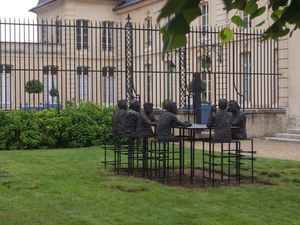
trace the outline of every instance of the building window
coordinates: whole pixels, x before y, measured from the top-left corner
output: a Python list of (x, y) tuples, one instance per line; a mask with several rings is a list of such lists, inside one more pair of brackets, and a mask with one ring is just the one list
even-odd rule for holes
[(244, 24), (243, 28), (247, 29), (252, 27), (252, 23), (250, 15), (244, 15), (243, 19), (244, 23)]
[(152, 68), (151, 64), (147, 64), (145, 65), (146, 71), (146, 86), (147, 84), (146, 89), (146, 101), (149, 102), (151, 101), (151, 92), (152, 94), (151, 88), (152, 84), (151, 86), (151, 74), (152, 74), (151, 72)]
[(105, 21), (101, 24), (103, 25), (102, 38), (102, 49), (105, 51), (112, 51), (113, 49), (113, 22), (109, 21)]
[(102, 70), (102, 74), (104, 82), (103, 83), (104, 87), (103, 88), (103, 104), (106, 105), (113, 105), (114, 103), (114, 68), (112, 67), (104, 67)]
[(147, 18), (145, 19), (146, 33), (146, 45), (147, 47), (151, 47), (152, 45), (152, 20), (151, 18)]
[(10, 65), (0, 65), (0, 94), (1, 92), (0, 100), (1, 106), (6, 108), (9, 103), (10, 105), (12, 96), (11, 95), (12, 92), (11, 87), (12, 80), (11, 76), (11, 72), (12, 66)]
[(203, 71), (201, 73), (201, 85), (200, 83), (201, 91), (202, 91), (201, 94), (201, 99), (204, 100), (210, 101), (211, 99), (211, 91), (210, 87), (211, 81), (209, 74), (210, 75), (208, 72), (204, 71)]
[(168, 71), (167, 76), (167, 99), (172, 100), (173, 100), (173, 87), (174, 89), (173, 82), (173, 76), (176, 69), (176, 66), (172, 61), (171, 59), (170, 61), (168, 61), (167, 67)]
[(89, 68), (87, 67), (77, 67), (77, 99), (79, 99), (81, 101), (89, 101), (89, 79), (88, 72)]
[(76, 42), (77, 50), (88, 49), (88, 20), (76, 20)]
[(62, 22), (60, 20), (56, 20), (55, 23), (55, 32), (56, 44), (60, 44), (62, 41)]
[(44, 98), (44, 103), (47, 104), (53, 104), (57, 103), (57, 96), (51, 96), (51, 90), (56, 89), (57, 91), (58, 85), (58, 67), (56, 66), (44, 66), (43, 69), (43, 82), (44, 90), (43, 88)]
[(208, 30), (209, 24), (209, 8), (208, 3), (201, 5), (201, 12), (202, 10), (201, 20), (200, 24), (202, 32), (202, 37), (207, 37)]
[(48, 23), (46, 21), (42, 20), (41, 31), (41, 37), (42, 43), (48, 43)]
[(243, 96), (245, 101), (250, 101), (251, 99), (251, 54), (250, 52), (246, 52), (241, 54), (241, 60), (242, 66), (241, 64), (242, 69), (243, 85)]
[(211, 78), (210, 74), (212, 65), (212, 61), (211, 56), (207, 54), (208, 55), (203, 55), (200, 59), (200, 69), (201, 73), (200, 78), (201, 76), (201, 82), (200, 86), (202, 91), (201, 94), (201, 99), (204, 100), (210, 101), (211, 99), (211, 87), (210, 89), (211, 83)]

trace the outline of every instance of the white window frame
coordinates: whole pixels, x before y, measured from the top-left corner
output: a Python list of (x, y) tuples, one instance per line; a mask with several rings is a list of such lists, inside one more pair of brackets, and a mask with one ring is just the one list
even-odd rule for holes
[(103, 105), (109, 106), (110, 105), (114, 105), (115, 99), (115, 79), (114, 74), (115, 68), (113, 67), (104, 67), (102, 68), (103, 86)]
[(54, 66), (44, 66), (43, 69), (43, 86), (44, 100), (44, 104), (57, 104), (58, 100), (58, 97), (52, 97), (50, 94), (51, 89), (56, 88), (54, 89), (58, 89), (58, 67)]
[(208, 70), (205, 66), (205, 61), (207, 58), (207, 57), (211, 60), (212, 60), (210, 55), (205, 55), (200, 58), (201, 62), (200, 64), (201, 66), (200, 70), (201, 72), (201, 80), (205, 82), (206, 84), (206, 91), (203, 93), (201, 93), (201, 99), (206, 99), (208, 102), (211, 98), (211, 81), (210, 70)]
[(244, 13), (243, 20), (244, 24), (243, 28), (246, 29), (250, 29), (252, 26), (252, 21), (250, 15), (245, 15)]
[(1, 94), (0, 99), (0, 103), (2, 107), (7, 108), (7, 106), (11, 104), (12, 100), (12, 77), (11, 72), (12, 66), (10, 65), (0, 65), (0, 91)]
[(49, 31), (48, 28), (49, 26), (47, 22), (48, 21), (42, 20), (41, 31), (41, 39), (42, 43), (48, 43), (49, 33), (48, 35)]
[(152, 47), (152, 31), (153, 33), (152, 26), (152, 19), (151, 17), (147, 17), (145, 20), (146, 34), (146, 47)]
[(88, 31), (89, 21), (87, 20), (76, 20), (76, 46), (77, 50), (81, 50), (88, 49), (88, 36), (89, 38)]
[[(167, 89), (167, 94), (166, 98), (170, 100), (173, 100), (173, 94), (174, 90), (172, 89), (174, 89), (173, 82), (173, 77), (176, 69), (176, 65), (174, 64), (172, 60), (167, 62), (167, 85), (166, 83)], [(172, 68), (172, 70), (169, 69)]]
[(150, 102), (151, 101), (152, 93), (152, 81), (151, 77), (152, 71), (151, 73), (152, 69), (152, 64), (145, 64), (146, 74), (146, 94), (145, 98), (147, 102)]
[(244, 52), (242, 53), (241, 54), (241, 59), (242, 79), (243, 85), (242, 83), (243, 88), (243, 92), (244, 100), (247, 101), (251, 101), (251, 80), (252, 82), (251, 75), (251, 52)]
[(55, 22), (55, 43), (57, 44), (61, 44), (62, 42), (62, 21), (57, 19)]
[(114, 41), (113, 31), (114, 23), (113, 21), (103, 21), (102, 24), (103, 28), (102, 33), (102, 50), (106, 52), (109, 52), (113, 51), (114, 45), (113, 43)]
[(209, 22), (209, 4), (207, 3), (205, 3), (201, 5), (201, 10), (202, 14), (200, 18), (200, 25), (202, 33), (202, 37), (205, 38), (207, 38), (208, 34)]
[(88, 71), (89, 71), (89, 67), (84, 67), (80, 66), (78, 67), (77, 68), (77, 99), (80, 101), (89, 101), (90, 99), (89, 93), (89, 89), (90, 81), (89, 83), (90, 77)]

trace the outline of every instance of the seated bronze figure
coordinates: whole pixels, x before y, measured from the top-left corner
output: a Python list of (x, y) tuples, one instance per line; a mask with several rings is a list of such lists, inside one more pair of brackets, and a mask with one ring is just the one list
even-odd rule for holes
[(215, 130), (213, 140), (216, 142), (227, 142), (231, 140), (231, 114), (226, 111), (227, 106), (227, 102), (228, 103), (226, 99), (220, 99), (218, 105), (219, 109), (216, 113), (212, 113), (208, 121), (208, 127), (210, 128), (214, 127)]
[(118, 107), (118, 111), (115, 112), (112, 117), (112, 131), (113, 135), (120, 136), (125, 135), (126, 133), (124, 127), (125, 129), (125, 122), (128, 115), (127, 108), (128, 108), (127, 103), (128, 102), (124, 99), (120, 99), (122, 100), (119, 100), (117, 105)]
[(140, 103), (139, 101), (134, 99), (129, 102), (129, 108), (127, 116), (125, 119), (125, 129), (124, 129), (128, 137), (129, 136), (135, 136), (136, 134), (137, 124), (140, 113)]
[(144, 104), (144, 113), (151, 122), (157, 122), (157, 119), (154, 117), (153, 112), (153, 103), (147, 102), (145, 103)]
[(235, 100), (231, 100), (228, 104), (228, 112), (231, 112), (232, 114), (232, 126), (234, 127), (232, 130), (232, 139), (239, 139), (237, 140), (245, 139), (247, 138), (246, 127), (246, 114), (240, 110), (240, 106), (238, 104)]
[(153, 111), (153, 104), (151, 103), (145, 103), (144, 106), (144, 112), (140, 112), (138, 118), (137, 123), (137, 127), (135, 135), (141, 137), (147, 137), (152, 136), (154, 135), (151, 125), (156, 125), (156, 120), (153, 115), (152, 113)]
[(157, 123), (157, 140), (160, 141), (166, 141), (170, 142), (179, 141), (179, 138), (175, 137), (170, 130), (174, 127), (179, 126), (187, 127), (191, 125), (190, 124), (185, 122), (180, 121), (176, 116), (177, 112), (177, 107), (175, 102), (168, 102), (165, 107), (166, 111), (161, 114)]

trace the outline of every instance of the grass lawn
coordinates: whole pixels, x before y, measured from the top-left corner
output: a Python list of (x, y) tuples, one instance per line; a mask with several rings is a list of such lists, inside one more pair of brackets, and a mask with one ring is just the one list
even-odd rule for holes
[(0, 151), (0, 225), (124, 225), (192, 225), (229, 224), (233, 225), (294, 224), (300, 224), (300, 162), (279, 160), (258, 159), (255, 164), (259, 183), (232, 187), (224, 187), (200, 189), (189, 189), (166, 186), (156, 182), (140, 178), (117, 176), (109, 169), (105, 169), (100, 162), (103, 157), (103, 151), (99, 148), (92, 148), (53, 150), (15, 151)]

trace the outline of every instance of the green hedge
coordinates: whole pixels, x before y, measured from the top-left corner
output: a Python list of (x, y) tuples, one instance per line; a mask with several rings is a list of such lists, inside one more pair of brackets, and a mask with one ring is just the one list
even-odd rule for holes
[(83, 102), (77, 107), (70, 105), (64, 110), (60, 112), (56, 110), (24, 111), (18, 111), (6, 112), (0, 111), (0, 150), (17, 149), (37, 149), (46, 148), (69, 147), (82, 147), (86, 146), (99, 145), (107, 133), (111, 132), (111, 120), (115, 107), (102, 107), (96, 104), (88, 102)]

